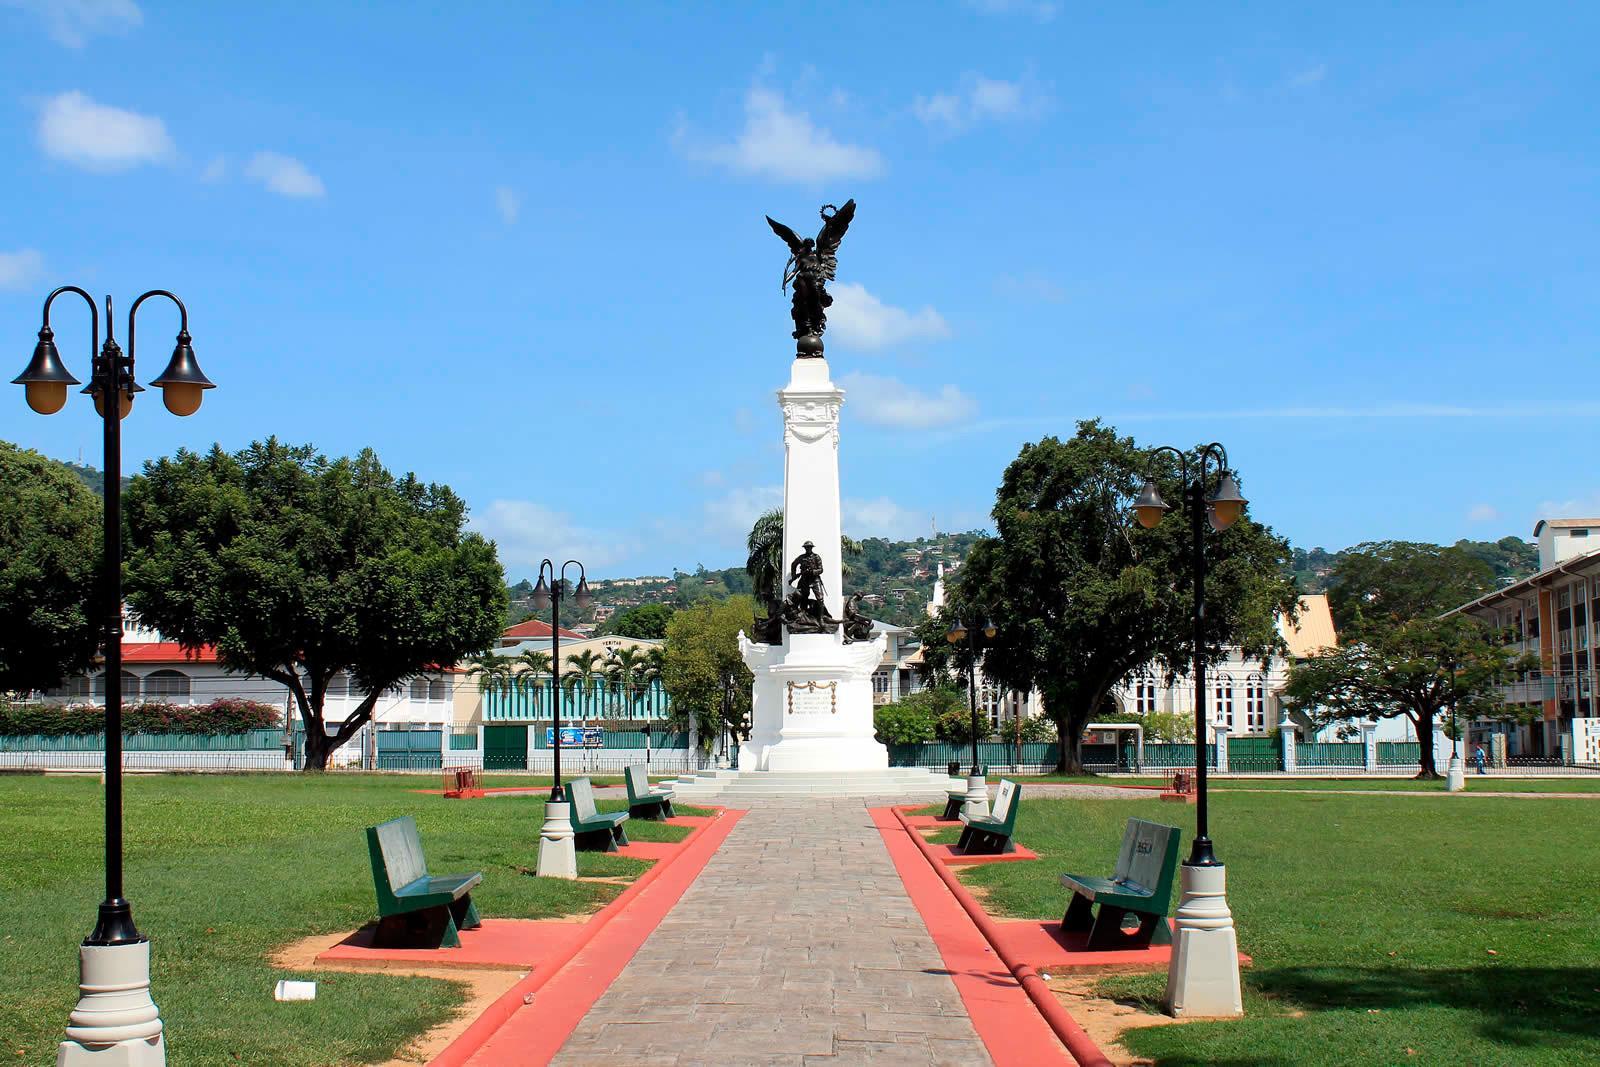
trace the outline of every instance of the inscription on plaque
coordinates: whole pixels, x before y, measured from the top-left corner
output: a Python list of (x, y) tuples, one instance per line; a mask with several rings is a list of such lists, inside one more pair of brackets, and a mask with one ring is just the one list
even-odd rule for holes
[(786, 684), (787, 710), (789, 714), (806, 715), (836, 714), (837, 682), (814, 682), (798, 683), (790, 681)]

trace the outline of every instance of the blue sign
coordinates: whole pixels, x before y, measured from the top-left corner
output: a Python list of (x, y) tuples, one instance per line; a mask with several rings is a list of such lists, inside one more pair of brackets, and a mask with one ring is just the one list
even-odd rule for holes
[[(604, 748), (604, 727), (572, 727), (562, 726), (561, 731), (561, 748)], [(548, 749), (554, 746), (554, 729), (546, 726), (545, 733), (545, 744)]]

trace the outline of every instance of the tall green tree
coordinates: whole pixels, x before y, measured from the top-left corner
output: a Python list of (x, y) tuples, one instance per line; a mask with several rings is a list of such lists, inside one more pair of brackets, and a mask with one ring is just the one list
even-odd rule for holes
[(672, 606), (662, 603), (651, 603), (637, 606), (615, 614), (607, 622), (604, 632), (610, 634), (642, 640), (660, 640), (665, 638), (667, 624), (673, 613)]
[(90, 667), (100, 642), (104, 613), (98, 576), (102, 547), (102, 513), (99, 499), (69, 470), (37, 453), (0, 441), (0, 621), (0, 692), (51, 688)]
[(739, 654), (737, 635), (752, 632), (756, 604), (750, 596), (738, 595), (721, 602), (701, 601), (677, 612), (669, 624), (662, 666), (662, 681), (672, 700), (671, 729), (686, 730), (692, 720), (703, 748), (709, 749), (723, 726), (724, 690), (727, 686), (733, 695), (727, 721), (737, 730), (748, 718), (753, 677)]
[(1329, 604), (1341, 633), (1338, 650), (1293, 665), (1284, 695), (1285, 703), (1320, 726), (1357, 719), (1404, 717), (1411, 723), (1421, 744), (1420, 778), (1437, 778), (1432, 742), (1436, 722), (1454, 705), (1456, 720), (1493, 719), (1514, 721), (1525, 713), (1501, 701), (1502, 685), (1538, 665), (1533, 657), (1514, 656), (1490, 629), (1474, 618), (1444, 613), (1494, 588), (1496, 577), (1491, 563), (1462, 547), (1391, 541), (1362, 544), (1340, 556), (1329, 577)]
[(784, 569), (782, 550), (784, 516), (781, 509), (772, 509), (757, 518), (747, 538), (747, 556), (746, 571), (749, 576), (757, 603), (762, 604), (783, 598), (782, 580)]
[[(230, 455), (219, 447), (204, 456), (185, 451), (148, 465), (128, 488), (128, 600), (140, 619), (190, 648), (213, 644), (225, 669), (271, 678), (290, 689), (305, 729), (306, 769), (324, 770), (329, 756), (368, 722), (381, 693), (405, 679), (487, 649), (500, 634), (506, 603), (504, 576), (492, 542), (465, 530), (466, 506), (448, 487), (390, 474), (370, 449), (353, 458), (328, 459), (310, 446), (289, 446), (273, 438)], [(343, 671), (361, 700), (343, 723), (329, 724), (323, 714), (328, 683)]]
[[(978, 540), (948, 595), (944, 613), (920, 627), (928, 670), (937, 676), (953, 668), (965, 675), (966, 646), (952, 650), (943, 637), (957, 616), (976, 627), (985, 613), (997, 625), (997, 635), (981, 652), (981, 673), (1011, 690), (1039, 689), (1062, 742), (1059, 772), (1082, 774), (1081, 734), (1115, 685), (1153, 660), (1175, 675), (1187, 674), (1192, 660), (1192, 577), (1189, 525), (1176, 516), (1148, 531), (1132, 520), (1131, 505), (1151, 462), (1148, 452), (1096, 420), (1081, 423), (1071, 440), (1049, 437), (1025, 446), (1004, 473), (992, 513), (999, 536)], [(1287, 573), (1288, 543), (1246, 516), (1221, 533), (1207, 533), (1207, 623), (1203, 655), (1214, 662), (1230, 644), (1263, 659), (1282, 645), (1274, 622), (1278, 613), (1293, 614), (1298, 598)], [(1174, 468), (1158, 466), (1166, 499), (1182, 499)]]
[(594, 680), (603, 674), (602, 655), (591, 649), (585, 649), (566, 658), (569, 671), (564, 681), (569, 690), (576, 688), (581, 691), (580, 704), (584, 725), (588, 725), (594, 699)]

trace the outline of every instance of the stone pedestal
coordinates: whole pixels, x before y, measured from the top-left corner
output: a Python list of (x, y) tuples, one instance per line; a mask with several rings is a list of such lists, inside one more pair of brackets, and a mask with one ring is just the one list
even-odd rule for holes
[(1186, 863), (1180, 866), (1181, 897), (1175, 919), (1176, 926), (1165, 1000), (1168, 1013), (1176, 1017), (1229, 1017), (1243, 1014), (1236, 934), (1231, 914), (1225, 899), (1225, 869), (1224, 865), (1192, 866)]
[(1297, 758), (1298, 728), (1287, 716), (1279, 722), (1283, 768), (1286, 773), (1295, 773), (1297, 769)]
[(985, 775), (970, 775), (967, 779), (967, 791), (961, 813), (969, 818), (978, 817), (986, 817), (990, 814), (986, 779)]
[(1226, 723), (1220, 721), (1214, 725), (1214, 736), (1215, 753), (1212, 770), (1220, 774), (1228, 772), (1228, 743), (1229, 731)]
[(1449, 761), (1446, 779), (1446, 788), (1448, 792), (1459, 792), (1464, 790), (1464, 769), (1462, 760), (1459, 754), (1453, 754)]
[(570, 821), (570, 803), (547, 802), (545, 808), (545, 821), (541, 829), (537, 867), (536, 872), (539, 877), (552, 877), (573, 880), (577, 878), (574, 836)]
[[(887, 749), (875, 739), (871, 678), (883, 659), (887, 638), (880, 634), (867, 641), (847, 642), (836, 628), (833, 632), (792, 634), (785, 631), (782, 645), (757, 644), (740, 635), (740, 653), (754, 675), (750, 737), (739, 746), (740, 770), (819, 773), (886, 770), (888, 764)], [(785, 462), (783, 560), (784, 595), (794, 590), (787, 582), (787, 569), (809, 540), (823, 563), (823, 599), (830, 617), (843, 617), (840, 549), (839, 416), (845, 393), (832, 383), (824, 358), (796, 358), (792, 365), (790, 382), (777, 394), (784, 421)]]
[(80, 1000), (70, 1016), (66, 1040), (58, 1046), (57, 1066), (65, 1067), (165, 1067), (163, 1024), (150, 994), (149, 941), (131, 943), (105, 946), (80, 945)]

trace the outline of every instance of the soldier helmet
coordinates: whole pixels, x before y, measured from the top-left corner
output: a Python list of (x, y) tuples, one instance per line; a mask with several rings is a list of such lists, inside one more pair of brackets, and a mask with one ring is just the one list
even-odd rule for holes
[(814, 548), (814, 542), (808, 540), (803, 543), (803, 548), (808, 550)]

